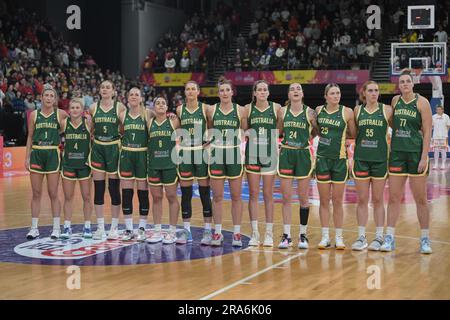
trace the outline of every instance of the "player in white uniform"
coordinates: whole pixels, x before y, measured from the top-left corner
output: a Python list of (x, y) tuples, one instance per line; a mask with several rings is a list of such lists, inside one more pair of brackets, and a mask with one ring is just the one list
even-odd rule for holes
[(439, 169), (438, 163), (439, 161), (439, 153), (441, 154), (442, 160), (442, 164), (440, 168), (444, 170), (446, 167), (446, 160), (448, 145), (448, 132), (450, 128), (450, 117), (444, 113), (444, 107), (440, 105), (436, 107), (436, 113), (432, 117), (433, 131), (432, 142), (434, 150), (434, 164), (433, 169)]

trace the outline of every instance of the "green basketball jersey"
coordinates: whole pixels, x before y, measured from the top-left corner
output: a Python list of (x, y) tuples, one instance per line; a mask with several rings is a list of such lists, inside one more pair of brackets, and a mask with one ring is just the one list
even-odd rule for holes
[(171, 159), (173, 150), (176, 148), (176, 141), (172, 139), (172, 135), (175, 130), (170, 120), (171, 119), (165, 119), (162, 123), (158, 123), (156, 119), (152, 119), (149, 129), (148, 150), (148, 161), (150, 169), (159, 169), (157, 170), (176, 168), (175, 162)]
[(347, 124), (344, 115), (344, 106), (340, 104), (338, 110), (331, 113), (327, 112), (327, 107), (325, 104), (318, 113), (317, 120), (320, 132), (320, 136), (317, 153), (318, 156), (333, 159), (346, 159), (347, 157), (346, 144), (345, 146)]
[(147, 127), (146, 122), (140, 114), (135, 117), (133, 117), (127, 109), (124, 119), (123, 123), (124, 129), (122, 140), (122, 146), (126, 148), (139, 149), (146, 148), (148, 143), (148, 138)]
[(60, 125), (58, 119), (58, 113), (56, 109), (49, 115), (44, 117), (40, 110), (36, 111), (35, 126), (35, 130), (33, 135), (32, 144), (33, 146), (42, 147), (55, 147), (59, 146), (60, 142), (60, 137), (59, 133), (60, 129)]
[(401, 96), (394, 108), (392, 137), (391, 144), (391, 151), (417, 152), (422, 152), (423, 138), (421, 130), (422, 128), (422, 121), (421, 114), (417, 108), (418, 94), (414, 99), (408, 103), (406, 103)]
[[(252, 103), (250, 109), (250, 114), (248, 118), (248, 128), (254, 130), (255, 135), (252, 138), (252, 134), (249, 138), (246, 146), (247, 150), (251, 149), (255, 151), (257, 155), (264, 155), (271, 156), (271, 147), (270, 147), (272, 143), (277, 143), (277, 141), (272, 141), (273, 137), (272, 136), (273, 130), (276, 130), (277, 126), (277, 117), (275, 107), (273, 102), (269, 102), (269, 106), (265, 110), (260, 110), (257, 108), (255, 103)], [(260, 148), (268, 151), (261, 151), (260, 153)], [(256, 145), (256, 148), (252, 147), (252, 145)]]
[(384, 111), (384, 105), (380, 102), (377, 109), (371, 113), (368, 112), (364, 104), (360, 106), (359, 114), (356, 116), (356, 120), (358, 128), (358, 134), (356, 138), (354, 157), (355, 160), (370, 161), (382, 162), (387, 160), (388, 156), (387, 136), (388, 124)]
[(68, 167), (76, 169), (81, 168), (85, 168), (87, 163), (91, 146), (91, 139), (89, 130), (87, 126), (84, 117), (79, 125), (75, 127), (70, 118), (67, 118), (66, 126), (65, 131), (65, 143), (63, 157), (63, 164)]
[(98, 102), (94, 112), (93, 120), (94, 126), (94, 138), (101, 142), (111, 142), (116, 141), (120, 139), (119, 128), (118, 105), (117, 100), (111, 109), (107, 113), (102, 109), (99, 102)]
[(289, 104), (285, 109), (283, 124), (283, 136), (282, 145), (294, 148), (306, 148), (310, 146), (310, 138), (312, 130), (312, 126), (310, 120), (308, 116), (310, 109), (308, 106), (304, 106), (302, 111), (296, 115), (294, 115)]
[(232, 109), (227, 113), (223, 112), (220, 107), (220, 103), (215, 105), (213, 117), (213, 128), (221, 132), (221, 137), (213, 137), (215, 138), (212, 142), (213, 146), (224, 147), (233, 147), (241, 145), (240, 132), (240, 127), (241, 123), (237, 105), (234, 102), (232, 105)]
[(207, 122), (206, 115), (203, 108), (203, 104), (200, 102), (198, 102), (198, 107), (193, 111), (188, 110), (186, 105), (184, 103), (181, 107), (180, 118), (180, 125), (181, 129), (188, 130), (189, 137), (182, 136), (182, 140), (180, 142), (181, 147), (194, 147), (203, 145), (204, 140), (204, 136), (207, 130)]

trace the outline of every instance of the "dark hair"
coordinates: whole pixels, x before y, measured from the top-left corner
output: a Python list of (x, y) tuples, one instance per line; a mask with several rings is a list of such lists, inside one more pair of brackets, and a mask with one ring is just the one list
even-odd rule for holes
[(414, 82), (413, 76), (412, 74), (412, 70), (410, 69), (403, 69), (400, 74), (399, 79), (401, 76), (408, 75), (410, 77), (412, 82)]
[(200, 87), (198, 83), (196, 81), (192, 80), (191, 80), (187, 82), (186, 81), (185, 87), (185, 89), (187, 85), (191, 83), (196, 85), (196, 86), (198, 90), (199, 91), (200, 91)]
[(252, 91), (252, 102), (256, 102), (255, 95), (254, 97), (254, 92), (256, 92), (257, 86), (262, 83), (265, 83), (269, 88), (269, 83), (265, 80), (261, 79), (263, 80), (258, 80), (254, 83)]
[(218, 80), (218, 87), (222, 86), (220, 85), (224, 85), (226, 84), (230, 85), (231, 88), (232, 86), (232, 81), (225, 78), (224, 76), (220, 76)]

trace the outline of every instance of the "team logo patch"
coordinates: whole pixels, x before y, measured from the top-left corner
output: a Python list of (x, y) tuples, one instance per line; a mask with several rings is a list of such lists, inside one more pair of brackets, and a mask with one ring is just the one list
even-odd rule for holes
[[(144, 242), (115, 240), (111, 241), (105, 239), (103, 240), (83, 239), (82, 234), (83, 225), (74, 225), (71, 238), (67, 240), (50, 240), (51, 226), (45, 226), (39, 227), (40, 237), (31, 241), (26, 241), (26, 235), (30, 229), (26, 228), (5, 230), (0, 230), (0, 262), (28, 264), (93, 266), (151, 264), (200, 259), (229, 254), (244, 249), (248, 246), (249, 237), (242, 235), (243, 247), (235, 248), (231, 246), (233, 232), (222, 230), (225, 240), (222, 247), (201, 246), (200, 242), (203, 232), (203, 228), (191, 227), (194, 242), (182, 245), (177, 244), (165, 245), (161, 242), (154, 244)], [(147, 240), (152, 236), (154, 230), (146, 230)], [(169, 226), (163, 226), (162, 236), (167, 232)], [(177, 237), (184, 229), (177, 228)]]

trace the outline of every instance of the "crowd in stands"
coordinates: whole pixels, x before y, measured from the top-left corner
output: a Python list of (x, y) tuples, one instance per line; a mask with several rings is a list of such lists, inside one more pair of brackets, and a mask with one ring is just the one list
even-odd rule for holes
[(161, 37), (155, 48), (151, 49), (144, 62), (143, 67), (144, 72), (205, 72), (209, 63), (216, 63), (222, 56), (232, 38), (236, 36), (240, 26), (241, 17), (238, 11), (223, 3), (219, 3), (217, 8), (205, 14), (195, 13), (187, 19), (183, 29), (179, 34), (169, 31)]

